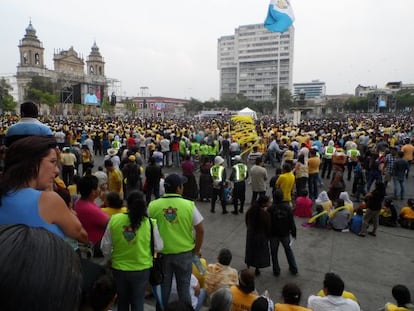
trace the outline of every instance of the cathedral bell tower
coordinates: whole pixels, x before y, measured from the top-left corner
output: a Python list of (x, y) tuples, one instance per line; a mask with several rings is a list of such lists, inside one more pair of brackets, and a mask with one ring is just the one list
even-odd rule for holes
[(91, 49), (91, 51), (86, 61), (87, 65), (87, 75), (98, 76), (105, 76), (104, 66), (105, 64), (104, 60), (99, 51), (99, 49), (95, 41)]
[(19, 67), (28, 67), (37, 68), (41, 69), (44, 68), (44, 49), (41, 41), (36, 37), (36, 31), (32, 25), (31, 21), (30, 21), (23, 39), (19, 41), (20, 61)]

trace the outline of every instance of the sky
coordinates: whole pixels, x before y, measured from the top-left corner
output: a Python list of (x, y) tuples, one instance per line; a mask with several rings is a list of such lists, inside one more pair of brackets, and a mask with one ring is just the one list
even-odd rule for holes
[[(1, 44), (0, 75), (15, 73), (19, 58), (18, 43), (23, 37), (30, 20), (43, 44), (46, 66), (52, 70), (54, 49), (68, 50), (71, 46), (86, 59), (95, 40), (105, 61), (106, 77), (121, 80), (122, 96), (140, 96), (142, 87), (148, 88), (148, 95), (181, 98), (194, 98), (204, 101), (219, 97), (219, 72), (217, 68), (217, 41), (219, 37), (234, 34), (234, 30), (241, 25), (264, 23), (269, 0), (177, 0), (173, 1), (127, 0), (112, 1), (106, 0), (73, 0), (69, 1), (43, 0), (0, 0), (0, 40)], [(294, 24), (295, 29), (293, 83), (317, 80), (326, 82), (327, 95), (352, 94), (358, 84), (382, 87), (389, 81), (401, 81), (405, 83), (414, 83), (414, 23), (411, 18), (414, 11), (414, 0), (290, 0), (296, 17)]]

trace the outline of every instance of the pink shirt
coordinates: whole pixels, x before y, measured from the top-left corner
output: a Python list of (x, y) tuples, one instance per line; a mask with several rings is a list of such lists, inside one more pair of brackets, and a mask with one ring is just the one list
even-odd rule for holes
[(296, 200), (296, 206), (294, 211), (294, 215), (298, 217), (303, 217), (308, 218), (312, 217), (312, 200), (308, 197), (299, 196)]
[(101, 240), (106, 228), (109, 218), (109, 216), (100, 209), (94, 202), (78, 199), (75, 203), (74, 208), (81, 223), (88, 234), (89, 241), (90, 241), (94, 244), (98, 243)]

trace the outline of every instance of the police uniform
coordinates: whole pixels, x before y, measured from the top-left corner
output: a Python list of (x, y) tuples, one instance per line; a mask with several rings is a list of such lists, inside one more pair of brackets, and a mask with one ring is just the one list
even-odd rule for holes
[(224, 184), (226, 180), (226, 172), (224, 166), (223, 167), (224, 160), (221, 156), (216, 156), (214, 160), (215, 165), (210, 168), (210, 174), (213, 180), (213, 184), (211, 204), (211, 212), (214, 213), (215, 211), (215, 203), (218, 197), (221, 202), (223, 214), (227, 214), (226, 205), (224, 194)]
[[(238, 212), (243, 213), (245, 199), (246, 185), (246, 179), (248, 176), (248, 166), (241, 162), (240, 156), (236, 156), (234, 160), (238, 163), (233, 165), (232, 169), (232, 173), (229, 179), (234, 183), (233, 190), (233, 200), (234, 210), (232, 213), (237, 215)], [(240, 200), (240, 211), (238, 208), (238, 203)]]

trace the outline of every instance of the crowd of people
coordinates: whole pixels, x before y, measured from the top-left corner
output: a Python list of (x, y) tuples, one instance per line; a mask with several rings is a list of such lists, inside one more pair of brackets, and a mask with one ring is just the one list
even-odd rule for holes
[[(278, 246), (282, 243), (291, 275), (298, 275), (298, 267), (291, 246), (296, 236), (295, 216), (309, 218), (307, 226), (328, 227), (338, 231), (350, 230), (363, 237), (368, 233), (375, 237), (378, 224), (414, 229), (414, 199), (408, 198), (407, 205), (399, 210), (394, 201), (406, 200), (405, 182), (409, 176), (414, 153), (413, 120), (409, 117), (392, 120), (377, 117), (376, 121), (359, 118), (330, 122), (308, 121), (296, 126), (289, 123), (274, 124), (271, 119), (264, 118), (257, 123), (258, 141), (242, 145), (231, 137), (231, 121), (211, 120), (198, 124), (183, 120), (110, 120), (94, 119), (78, 121), (68, 119), (39, 121), (36, 104), (26, 102), (21, 105), (21, 120), (4, 119), (1, 137), (0, 223), (1, 264), (14, 269), (5, 269), (0, 277), (2, 293), (10, 293), (9, 283), (20, 275), (33, 277), (41, 273), (49, 275), (39, 280), (55, 290), (47, 298), (38, 291), (44, 287), (30, 279), (27, 285), (21, 285), (29, 295), (19, 301), (15, 294), (6, 295), (0, 304), (9, 310), (31, 309), (31, 305), (40, 305), (35, 309), (53, 310), (109, 310), (116, 301), (118, 310), (144, 310), (145, 298), (156, 258), (162, 259), (163, 280), (152, 286), (159, 310), (200, 310), (205, 303), (212, 310), (361, 310), (355, 296), (345, 291), (343, 279), (334, 273), (327, 273), (323, 282), (323, 292), (308, 297), (307, 308), (301, 306), (301, 290), (297, 284), (287, 282), (282, 291), (283, 303), (274, 304), (267, 294), (261, 295), (255, 289), (255, 278), (261, 274), (260, 268), (272, 266), (274, 276), (279, 277)], [(245, 213), (246, 235), (245, 261), (247, 268), (238, 272), (230, 266), (232, 255), (230, 249), (222, 249), (214, 265), (200, 259), (204, 235), (204, 217), (197, 207), (197, 201), (210, 201), (210, 213), (215, 213), (216, 201), (220, 202), (222, 214), (228, 214), (227, 206), (232, 206), (234, 215)], [(385, 304), (385, 310), (412, 310), (410, 293), (404, 285), (396, 285), (391, 291), (398, 304)], [(27, 262), (35, 249), (39, 253), (36, 259), (50, 270), (36, 272)], [(182, 172), (165, 175), (163, 169), (172, 166)], [(251, 200), (246, 204), (246, 190), (249, 183), (251, 190)], [(393, 180), (392, 197), (387, 197), (387, 186)], [(275, 168), (275, 175), (269, 179), (267, 165)], [(56, 297), (60, 294), (73, 296), (71, 302)], [(351, 196), (346, 190), (346, 180), (352, 183)], [(58, 271), (67, 282), (53, 278)], [(109, 262), (109, 270), (100, 266), (101, 262)], [(20, 265), (11, 264), (20, 254)], [(104, 156), (103, 164), (97, 162), (97, 156)], [(76, 286), (82, 286), (82, 293), (76, 292)], [(47, 243), (54, 244), (53, 250), (46, 247)], [(327, 191), (319, 191), (325, 183)], [(63, 268), (55, 262), (67, 263)], [(360, 208), (354, 210), (354, 201)]]

